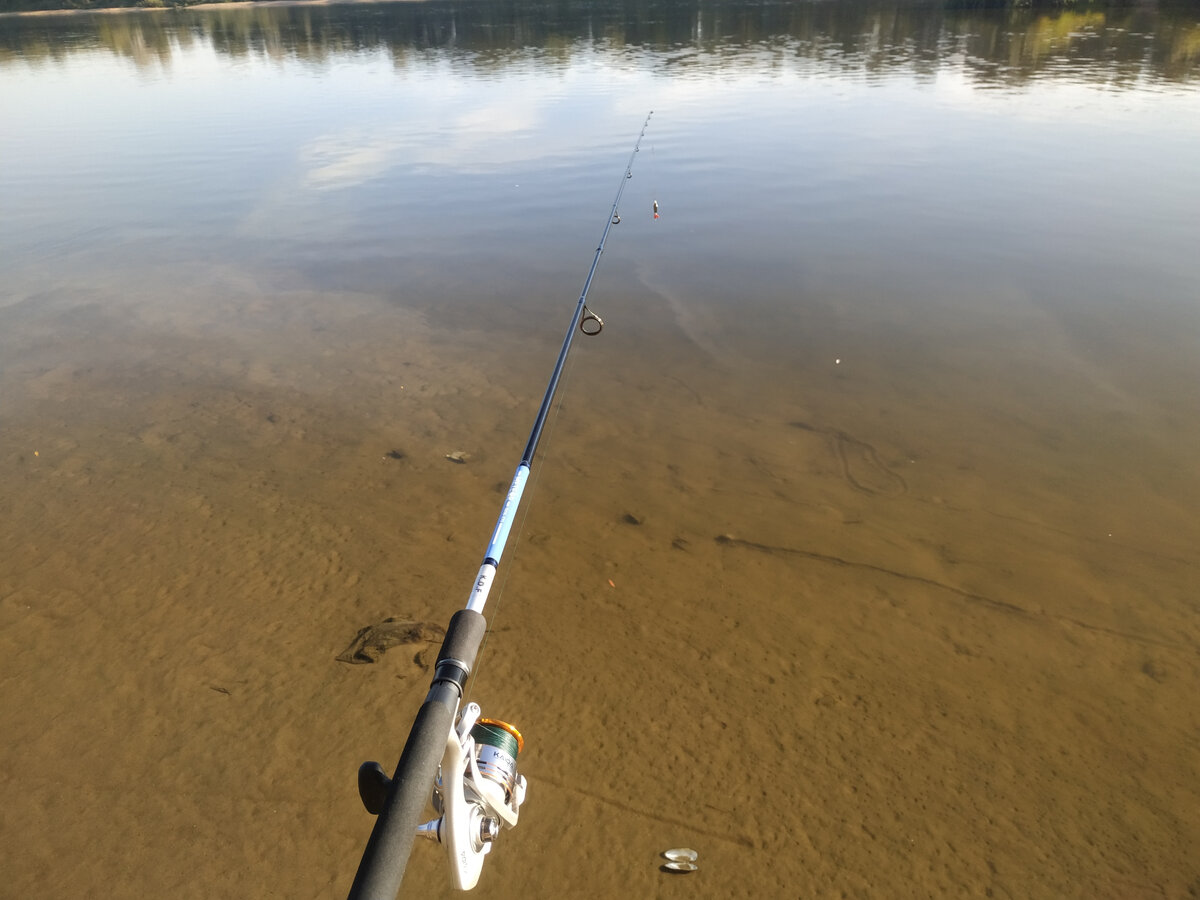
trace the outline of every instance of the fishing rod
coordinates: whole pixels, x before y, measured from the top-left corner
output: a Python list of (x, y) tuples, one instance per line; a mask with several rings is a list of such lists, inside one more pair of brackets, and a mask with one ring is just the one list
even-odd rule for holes
[[(390, 779), (378, 762), (365, 762), (358, 771), (358, 790), (366, 810), (377, 817), (347, 900), (395, 900), (417, 835), (439, 842), (447, 851), (455, 887), (467, 891), (477, 884), (485, 857), (502, 830), (515, 827), (527, 787), (526, 779), (518, 774), (516, 762), (525, 741), (512, 724), (482, 717), (479, 704), (469, 703), (459, 711), (464, 689), (487, 628), (483, 612), (531, 470), (533, 460), (577, 329), (590, 336), (600, 333), (604, 322), (585, 305), (610, 228), (621, 221), (618, 207), (651, 115), (650, 111), (636, 140), (528, 440), (507, 493), (465, 607), (453, 614), (436, 661), (431, 687), (416, 716), (396, 768)], [(430, 799), (439, 818), (420, 823), (426, 804)]]

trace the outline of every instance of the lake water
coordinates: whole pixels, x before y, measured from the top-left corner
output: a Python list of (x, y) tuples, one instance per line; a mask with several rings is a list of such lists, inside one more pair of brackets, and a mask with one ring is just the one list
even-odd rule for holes
[[(4, 896), (345, 896), (371, 825), (353, 786), (363, 758), (393, 764), (428, 683), (427, 647), (394, 648), (372, 667), (335, 661), (359, 628), (390, 616), (443, 624), (464, 602), (640, 127), (654, 110), (588, 303), (606, 322), (601, 337), (578, 340), (520, 535), (510, 551), (473, 697), (525, 731), (529, 801), (483, 871), (488, 896), (1183, 897), (1200, 890), (1200, 704), (1200, 254), (1200, 11), (1183, 3), (1046, 11), (881, 1), (543, 4), (519, 1), (283, 6), (0, 18), (0, 837), (6, 849)], [(450, 895), (440, 849), (418, 845), (405, 884), (411, 895)], [(695, 846), (701, 870), (683, 878), (659, 872), (661, 849)]]

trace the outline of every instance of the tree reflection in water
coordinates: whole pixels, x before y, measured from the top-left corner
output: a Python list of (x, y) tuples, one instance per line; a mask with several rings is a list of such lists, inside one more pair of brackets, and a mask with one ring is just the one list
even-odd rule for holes
[(397, 67), (431, 56), (478, 71), (497, 70), (537, 57), (539, 64), (568, 63), (577, 53), (602, 54), (617, 64), (669, 69), (681, 76), (746, 66), (839, 69), (873, 79), (902, 70), (930, 76), (949, 60), (959, 60), (976, 86), (1017, 87), (1032, 80), (1062, 76), (1119, 89), (1123, 85), (1186, 82), (1195, 75), (1200, 55), (1200, 10), (1193, 6), (1090, 7), (1084, 11), (997, 7), (993, 4), (900, 3), (895, 0), (858, 0), (835, 3), (789, 2), (703, 2), (579, 3), (489, 2), (215, 8), (100, 15), (0, 19), (0, 63), (56, 61), (79, 49), (102, 49), (147, 68), (169, 66), (173, 54), (201, 44), (227, 56), (298, 60), (322, 66), (339, 55), (387, 51)]

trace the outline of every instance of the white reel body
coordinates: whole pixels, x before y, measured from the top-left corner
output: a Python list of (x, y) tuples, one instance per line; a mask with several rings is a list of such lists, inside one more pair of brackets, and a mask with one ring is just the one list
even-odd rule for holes
[[(512, 828), (517, 824), (520, 806), (525, 797), (527, 782), (516, 770), (516, 758), (523, 741), (514, 727), (494, 720), (480, 720), (480, 706), (471, 702), (461, 710), (457, 727), (451, 727), (433, 793), (433, 805), (442, 816), (418, 827), (418, 833), (447, 847), (455, 887), (463, 891), (473, 889), (478, 882), (485, 857), (502, 828)], [(476, 725), (484, 726), (481, 733)]]

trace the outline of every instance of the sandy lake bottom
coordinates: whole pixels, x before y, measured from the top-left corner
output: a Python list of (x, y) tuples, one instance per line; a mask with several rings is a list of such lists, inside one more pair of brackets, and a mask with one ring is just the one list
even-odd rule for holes
[[(1002, 359), (982, 343), (850, 339), (816, 303), (810, 341), (790, 356), (731, 340), (727, 359), (703, 358), (703, 305), (686, 332), (665, 299), (615, 273), (604, 337), (581, 343), (494, 616), (472, 698), (524, 730), (530, 792), (520, 827), (498, 843), (481, 888), (496, 896), (993, 896), (1182, 897), (1197, 889), (1197, 763), (1196, 470), (1183, 448), (1198, 446), (1194, 384), (1172, 394), (1179, 406), (1137, 403), (1136, 392), (1172, 377), (1169, 339), (1129, 361), (1118, 384), (1066, 353), (1049, 322)], [(207, 307), (63, 302), (43, 297), (3, 339), (4, 556), (0, 561), (0, 682), (4, 687), (0, 820), (8, 845), (4, 896), (339, 896), (349, 885), (371, 822), (357, 800), (353, 773), (364, 758), (392, 766), (428, 683), (428, 646), (395, 647), (373, 666), (335, 661), (359, 628), (390, 616), (443, 624), (464, 599), (555, 351), (554, 328), (536, 341), (368, 298), (265, 291), (252, 303), (198, 275), (175, 292), (226, 298)], [(434, 896), (449, 893), (440, 850), (419, 844), (406, 883)], [(660, 873), (660, 850), (683, 844), (700, 851), (700, 871), (684, 877)], [(847, 347), (837, 364), (818, 345)], [(620, 328), (639, 303), (638, 329)]]

